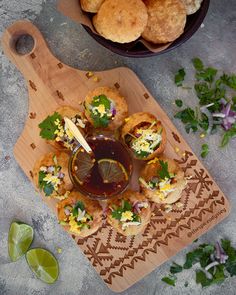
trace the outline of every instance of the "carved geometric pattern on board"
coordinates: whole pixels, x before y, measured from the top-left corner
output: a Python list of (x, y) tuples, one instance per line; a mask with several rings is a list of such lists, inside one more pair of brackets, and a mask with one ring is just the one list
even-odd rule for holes
[(171, 218), (167, 219), (165, 215), (158, 205), (152, 204), (152, 213), (151, 221), (147, 226), (142, 234), (132, 237), (126, 237), (118, 233), (107, 224), (93, 235), (85, 239), (81, 239), (79, 243), (85, 254), (103, 278), (107, 284), (111, 284), (116, 277), (122, 277), (128, 269), (135, 269), (136, 265), (145, 262), (148, 255), (157, 253), (164, 247), (168, 247), (171, 240), (182, 238), (182, 235), (186, 235), (186, 231), (191, 232), (196, 226), (204, 221), (206, 214), (213, 216), (215, 212), (224, 206), (224, 198), (218, 191), (214, 189), (214, 183), (204, 169), (199, 166), (197, 160), (191, 152), (186, 151), (183, 158), (176, 160), (183, 169), (188, 175), (192, 175), (184, 192), (183, 205), (181, 209), (168, 213)]

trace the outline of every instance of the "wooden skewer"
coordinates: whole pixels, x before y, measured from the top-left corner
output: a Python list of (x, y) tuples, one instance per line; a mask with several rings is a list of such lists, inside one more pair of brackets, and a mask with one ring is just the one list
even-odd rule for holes
[(92, 150), (78, 128), (69, 118), (65, 117), (64, 118), (66, 128), (68, 128), (75, 138), (81, 145), (85, 150), (88, 153), (92, 153)]

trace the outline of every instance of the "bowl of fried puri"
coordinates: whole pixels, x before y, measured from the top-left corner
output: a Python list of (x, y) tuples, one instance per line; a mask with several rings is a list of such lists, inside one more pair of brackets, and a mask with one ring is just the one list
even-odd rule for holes
[(86, 31), (98, 42), (105, 47), (114, 52), (121, 55), (131, 57), (144, 57), (162, 54), (171, 50), (179, 46), (189, 39), (198, 29), (202, 23), (208, 11), (210, 0), (117, 0), (80, 0), (79, 4), (81, 12), (85, 21), (81, 21)]

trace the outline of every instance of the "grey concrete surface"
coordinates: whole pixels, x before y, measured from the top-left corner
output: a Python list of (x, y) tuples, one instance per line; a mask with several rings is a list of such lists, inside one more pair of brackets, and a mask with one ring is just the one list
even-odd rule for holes
[[(13, 152), (13, 147), (23, 128), (27, 113), (28, 102), (26, 86), (22, 76), (3, 54), (1, 49), (0, 78), (0, 295), (7, 295), (73, 295), (114, 294), (106, 286), (69, 236), (61, 229), (52, 213), (42, 201), (14, 159)], [(235, 59), (236, 47), (236, 0), (212, 0), (209, 12), (204, 22), (204, 26), (186, 43), (179, 48), (162, 56), (143, 59), (131, 59), (118, 56), (105, 49), (98, 44), (79, 26), (57, 12), (55, 8), (55, 0), (20, 0), (0, 0), (0, 32), (14, 21), (23, 18), (31, 19), (39, 27), (46, 39), (52, 51), (61, 61), (74, 67), (86, 70), (102, 70), (125, 65), (134, 70), (168, 114), (172, 118), (177, 109), (173, 104), (174, 99), (181, 98), (190, 106), (195, 104), (196, 100), (194, 94), (176, 88), (173, 83), (173, 74), (182, 66), (186, 68), (190, 74), (187, 78), (187, 83), (192, 84), (193, 73), (190, 61), (194, 56), (200, 56), (207, 64), (232, 72), (236, 72), (236, 63)], [(175, 120), (175, 124), (195, 152), (199, 156), (201, 144), (208, 140), (211, 151), (204, 163), (231, 202), (232, 210), (231, 216), (202, 237), (201, 242), (215, 241), (222, 237), (230, 238), (236, 247), (236, 223), (235, 219), (236, 205), (236, 139), (224, 150), (218, 149), (219, 135), (214, 136), (201, 141), (196, 135), (187, 135), (181, 123)], [(35, 239), (33, 245), (45, 247), (55, 253), (60, 265), (60, 276), (56, 284), (49, 286), (36, 279), (29, 270), (24, 258), (15, 263), (10, 263), (7, 251), (7, 240), (9, 225), (13, 219), (21, 220), (34, 226), (35, 232)], [(167, 274), (171, 262), (167, 262), (142, 280), (123, 293), (128, 295), (175, 294), (213, 294), (217, 295), (226, 294), (236, 294), (236, 278), (231, 278), (219, 286), (213, 286), (203, 290), (195, 283), (194, 270), (181, 273), (175, 289), (161, 282), (161, 277)], [(175, 261), (181, 263), (187, 250), (195, 246), (192, 245), (174, 257)], [(56, 248), (62, 248), (62, 253), (58, 255)], [(189, 287), (184, 287), (185, 281), (189, 281)]]

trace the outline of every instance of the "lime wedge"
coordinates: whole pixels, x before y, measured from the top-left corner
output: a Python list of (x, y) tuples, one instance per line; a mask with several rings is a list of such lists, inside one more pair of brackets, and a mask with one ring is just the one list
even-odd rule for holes
[(36, 248), (29, 250), (26, 254), (26, 259), (29, 266), (32, 271), (36, 276), (38, 278), (44, 282), (49, 284), (53, 284), (57, 279), (59, 274), (59, 266), (57, 261), (55, 257), (48, 251), (44, 249), (40, 248)]
[(98, 167), (99, 171), (104, 183), (117, 183), (128, 180), (128, 175), (125, 168), (124, 167), (121, 163), (115, 160), (109, 159), (102, 159), (98, 161)]
[(76, 178), (78, 181), (78, 182), (82, 184), (90, 175), (95, 162), (95, 159), (89, 154), (83, 150), (79, 149), (76, 154), (75, 154), (73, 163), (72, 164), (72, 168)]
[(10, 227), (9, 231), (8, 240), (8, 250), (10, 258), (13, 262), (17, 260), (26, 253), (31, 244), (33, 240), (34, 233), (32, 227), (26, 224), (18, 222), (13, 222)]

